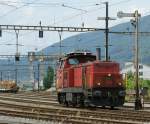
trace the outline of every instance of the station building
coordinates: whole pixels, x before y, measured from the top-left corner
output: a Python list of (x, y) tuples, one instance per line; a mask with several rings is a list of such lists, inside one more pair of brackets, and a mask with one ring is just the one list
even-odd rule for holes
[[(139, 64), (139, 77), (144, 79), (145, 80), (150, 80), (150, 66), (142, 64)], [(126, 62), (124, 67), (121, 72), (123, 74), (130, 72), (130, 71), (134, 73), (135, 71), (134, 64), (131, 62)]]

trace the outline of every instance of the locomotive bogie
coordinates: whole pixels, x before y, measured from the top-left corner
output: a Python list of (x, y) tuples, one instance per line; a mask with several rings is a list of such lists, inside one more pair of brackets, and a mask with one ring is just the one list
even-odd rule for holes
[(67, 92), (69, 93), (59, 93), (58, 95), (58, 99), (59, 103), (67, 106), (70, 105), (75, 107), (76, 106), (81, 106), (82, 105), (83, 106), (84, 99), (83, 96), (84, 98), (83, 93), (71, 93)]
[[(103, 88), (101, 89), (92, 89), (92, 92), (91, 89), (90, 89), (86, 91), (78, 92), (79, 90), (75, 92), (64, 92), (58, 94), (59, 98), (59, 100), (58, 100), (60, 104), (62, 104), (66, 105), (67, 102), (67, 105), (77, 106), (81, 105), (84, 106), (82, 105), (89, 106), (115, 106), (113, 107), (118, 106), (122, 106), (124, 104), (125, 94), (125, 89), (122, 88), (118, 89), (113, 89)], [(75, 91), (75, 89), (73, 90)]]

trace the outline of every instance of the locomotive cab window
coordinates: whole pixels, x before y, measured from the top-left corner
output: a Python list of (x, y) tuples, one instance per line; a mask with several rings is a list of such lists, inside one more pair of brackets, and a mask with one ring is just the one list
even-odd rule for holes
[(76, 58), (71, 58), (68, 60), (69, 64), (74, 65), (75, 65), (79, 64), (79, 60)]
[(86, 56), (82, 55), (84, 56), (78, 56), (69, 58), (68, 60), (68, 64), (72, 65), (76, 65), (82, 63), (91, 62), (97, 59), (96, 58), (95, 56)]

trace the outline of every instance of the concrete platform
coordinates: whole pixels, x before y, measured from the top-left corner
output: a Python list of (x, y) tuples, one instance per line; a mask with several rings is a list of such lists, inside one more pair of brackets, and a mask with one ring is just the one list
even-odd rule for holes
[[(141, 110), (150, 111), (150, 104), (146, 104), (148, 103), (142, 105), (143, 107), (143, 109)], [(133, 104), (135, 103), (126, 103), (125, 102), (124, 107), (128, 107), (132, 108), (133, 106), (133, 109), (135, 105)]]

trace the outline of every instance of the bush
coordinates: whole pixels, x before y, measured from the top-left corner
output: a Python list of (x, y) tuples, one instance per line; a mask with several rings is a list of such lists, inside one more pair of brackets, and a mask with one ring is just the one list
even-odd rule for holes
[(43, 81), (44, 89), (49, 89), (52, 85), (54, 81), (54, 69), (52, 67), (48, 67), (48, 70), (46, 76), (45, 76)]
[[(134, 86), (135, 88), (134, 74), (132, 72), (128, 72), (127, 75), (127, 79), (126, 83), (127, 81), (126, 88), (129, 89), (135, 89)], [(150, 88), (150, 80), (145, 80), (141, 79), (140, 78), (139, 83), (140, 88), (144, 87), (148, 87), (149, 90)]]

